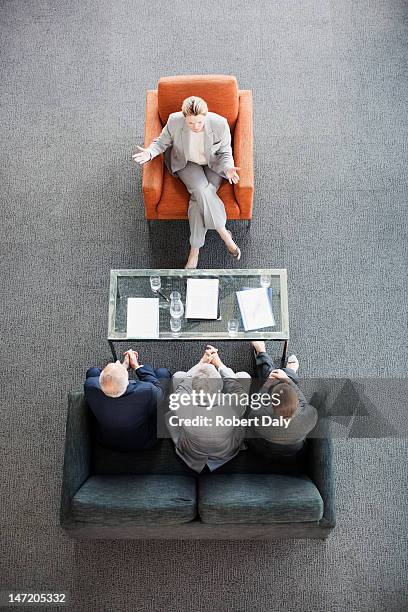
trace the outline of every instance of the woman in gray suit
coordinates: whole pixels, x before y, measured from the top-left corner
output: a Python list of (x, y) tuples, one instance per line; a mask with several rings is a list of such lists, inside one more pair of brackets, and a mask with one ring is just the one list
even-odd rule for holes
[(231, 256), (239, 261), (242, 253), (234, 241), (230, 231), (225, 228), (226, 216), (224, 204), (217, 194), (223, 177), (235, 184), (239, 181), (238, 168), (234, 164), (231, 145), (231, 136), (227, 120), (218, 114), (209, 111), (206, 102), (197, 96), (192, 96), (184, 100), (181, 111), (170, 114), (168, 120), (161, 133), (147, 148), (137, 147), (139, 151), (133, 155), (133, 159), (140, 164), (144, 164), (164, 152), (164, 161), (169, 172), (182, 180), (190, 194), (188, 213), (190, 228), (190, 252), (186, 268), (193, 269), (197, 267), (200, 248), (204, 245), (207, 229), (215, 229), (223, 240)]

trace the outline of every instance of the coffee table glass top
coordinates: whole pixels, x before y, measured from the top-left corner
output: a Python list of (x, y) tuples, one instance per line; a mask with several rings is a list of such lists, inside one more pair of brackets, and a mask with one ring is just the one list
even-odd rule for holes
[[(123, 270), (111, 270), (110, 277), (108, 340), (141, 339), (127, 336), (127, 301), (129, 297), (159, 297), (159, 337), (151, 340), (235, 339), (266, 339), (284, 340), (289, 338), (287, 283), (287, 273), (285, 269), (237, 269), (231, 270), (211, 269), (190, 270), (178, 269), (149, 269)], [(180, 335), (176, 338), (171, 334), (169, 304), (161, 295), (153, 293), (150, 284), (150, 278), (153, 274), (161, 277), (161, 293), (168, 298), (172, 291), (178, 291), (185, 307), (186, 287), (186, 278), (219, 278), (219, 296), (220, 320), (186, 320), (183, 315)], [(255, 288), (260, 287), (261, 274), (270, 276), (270, 286), (272, 290), (272, 308), (276, 326), (245, 332), (242, 324), (236, 292), (244, 288)], [(239, 332), (232, 338), (228, 332), (228, 322), (231, 318), (239, 321)]]

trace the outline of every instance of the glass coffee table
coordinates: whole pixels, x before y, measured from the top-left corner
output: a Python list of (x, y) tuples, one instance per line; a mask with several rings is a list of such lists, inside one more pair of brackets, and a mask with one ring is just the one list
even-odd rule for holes
[[(176, 269), (117, 269), (110, 272), (108, 339), (114, 360), (117, 359), (115, 344), (132, 341), (188, 341), (203, 340), (207, 341), (220, 340), (270, 340), (283, 342), (282, 366), (286, 360), (289, 333), (288, 310), (287, 273), (286, 269), (201, 269), (194, 270)], [(219, 278), (219, 320), (186, 320), (183, 315), (181, 330), (176, 338), (170, 328), (170, 312), (168, 299), (172, 291), (178, 291), (181, 295), (181, 300), (185, 306), (187, 278)], [(236, 292), (244, 288), (260, 288), (262, 276), (270, 277), (270, 287), (272, 291), (272, 309), (275, 320), (275, 326), (245, 332), (242, 324)], [(150, 338), (138, 338), (127, 335), (127, 300), (132, 297), (159, 298), (159, 336)], [(161, 281), (160, 294), (152, 291), (150, 281), (150, 276), (159, 276)], [(232, 337), (228, 330), (228, 321), (234, 319), (239, 322), (238, 330)]]

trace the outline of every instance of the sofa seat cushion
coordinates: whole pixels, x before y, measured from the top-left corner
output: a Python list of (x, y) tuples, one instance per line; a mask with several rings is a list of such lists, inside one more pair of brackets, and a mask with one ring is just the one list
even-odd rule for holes
[(188, 522), (194, 519), (196, 515), (196, 479), (187, 476), (165, 475), (103, 476), (91, 476), (81, 487), (74, 496), (71, 503), (71, 516), (73, 520), (83, 523), (103, 525), (168, 525)]
[(242, 524), (308, 522), (319, 521), (323, 514), (323, 501), (317, 488), (308, 477), (270, 474), (234, 474), (222, 475), (212, 474), (201, 477), (199, 481), (198, 509), (201, 520), (205, 523), (215, 524), (238, 523)]

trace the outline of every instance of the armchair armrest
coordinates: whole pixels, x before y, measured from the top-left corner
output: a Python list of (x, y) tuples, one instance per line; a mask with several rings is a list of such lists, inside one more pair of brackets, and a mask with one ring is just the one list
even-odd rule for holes
[[(143, 165), (142, 174), (142, 189), (144, 197), (145, 209), (145, 214), (147, 219), (157, 219), (157, 206), (162, 194), (164, 169), (163, 164), (163, 153)], [(158, 95), (157, 90), (148, 90), (146, 96), (146, 114), (144, 140), (144, 148), (148, 147), (156, 137), (160, 135), (162, 127), (158, 111)]]
[(64, 462), (60, 514), (60, 521), (63, 526), (68, 520), (70, 512), (70, 506), (72, 498), (83, 483), (90, 476), (91, 450), (90, 423), (90, 416), (83, 392), (78, 392), (69, 394), (66, 427), (66, 432)]
[(246, 219), (251, 219), (253, 206), (254, 180), (253, 153), (253, 109), (252, 94), (251, 90), (240, 90), (239, 95), (239, 111), (234, 133), (234, 150), (233, 150), (235, 165), (241, 168), (239, 172), (240, 179), (238, 183), (234, 185), (234, 191), (236, 199), (240, 208), (241, 218)]
[(309, 475), (316, 485), (322, 497), (324, 505), (324, 511), (322, 519), (320, 521), (320, 525), (327, 527), (334, 528), (336, 523), (334, 479), (332, 461), (333, 443), (331, 438), (307, 438), (308, 467)]

